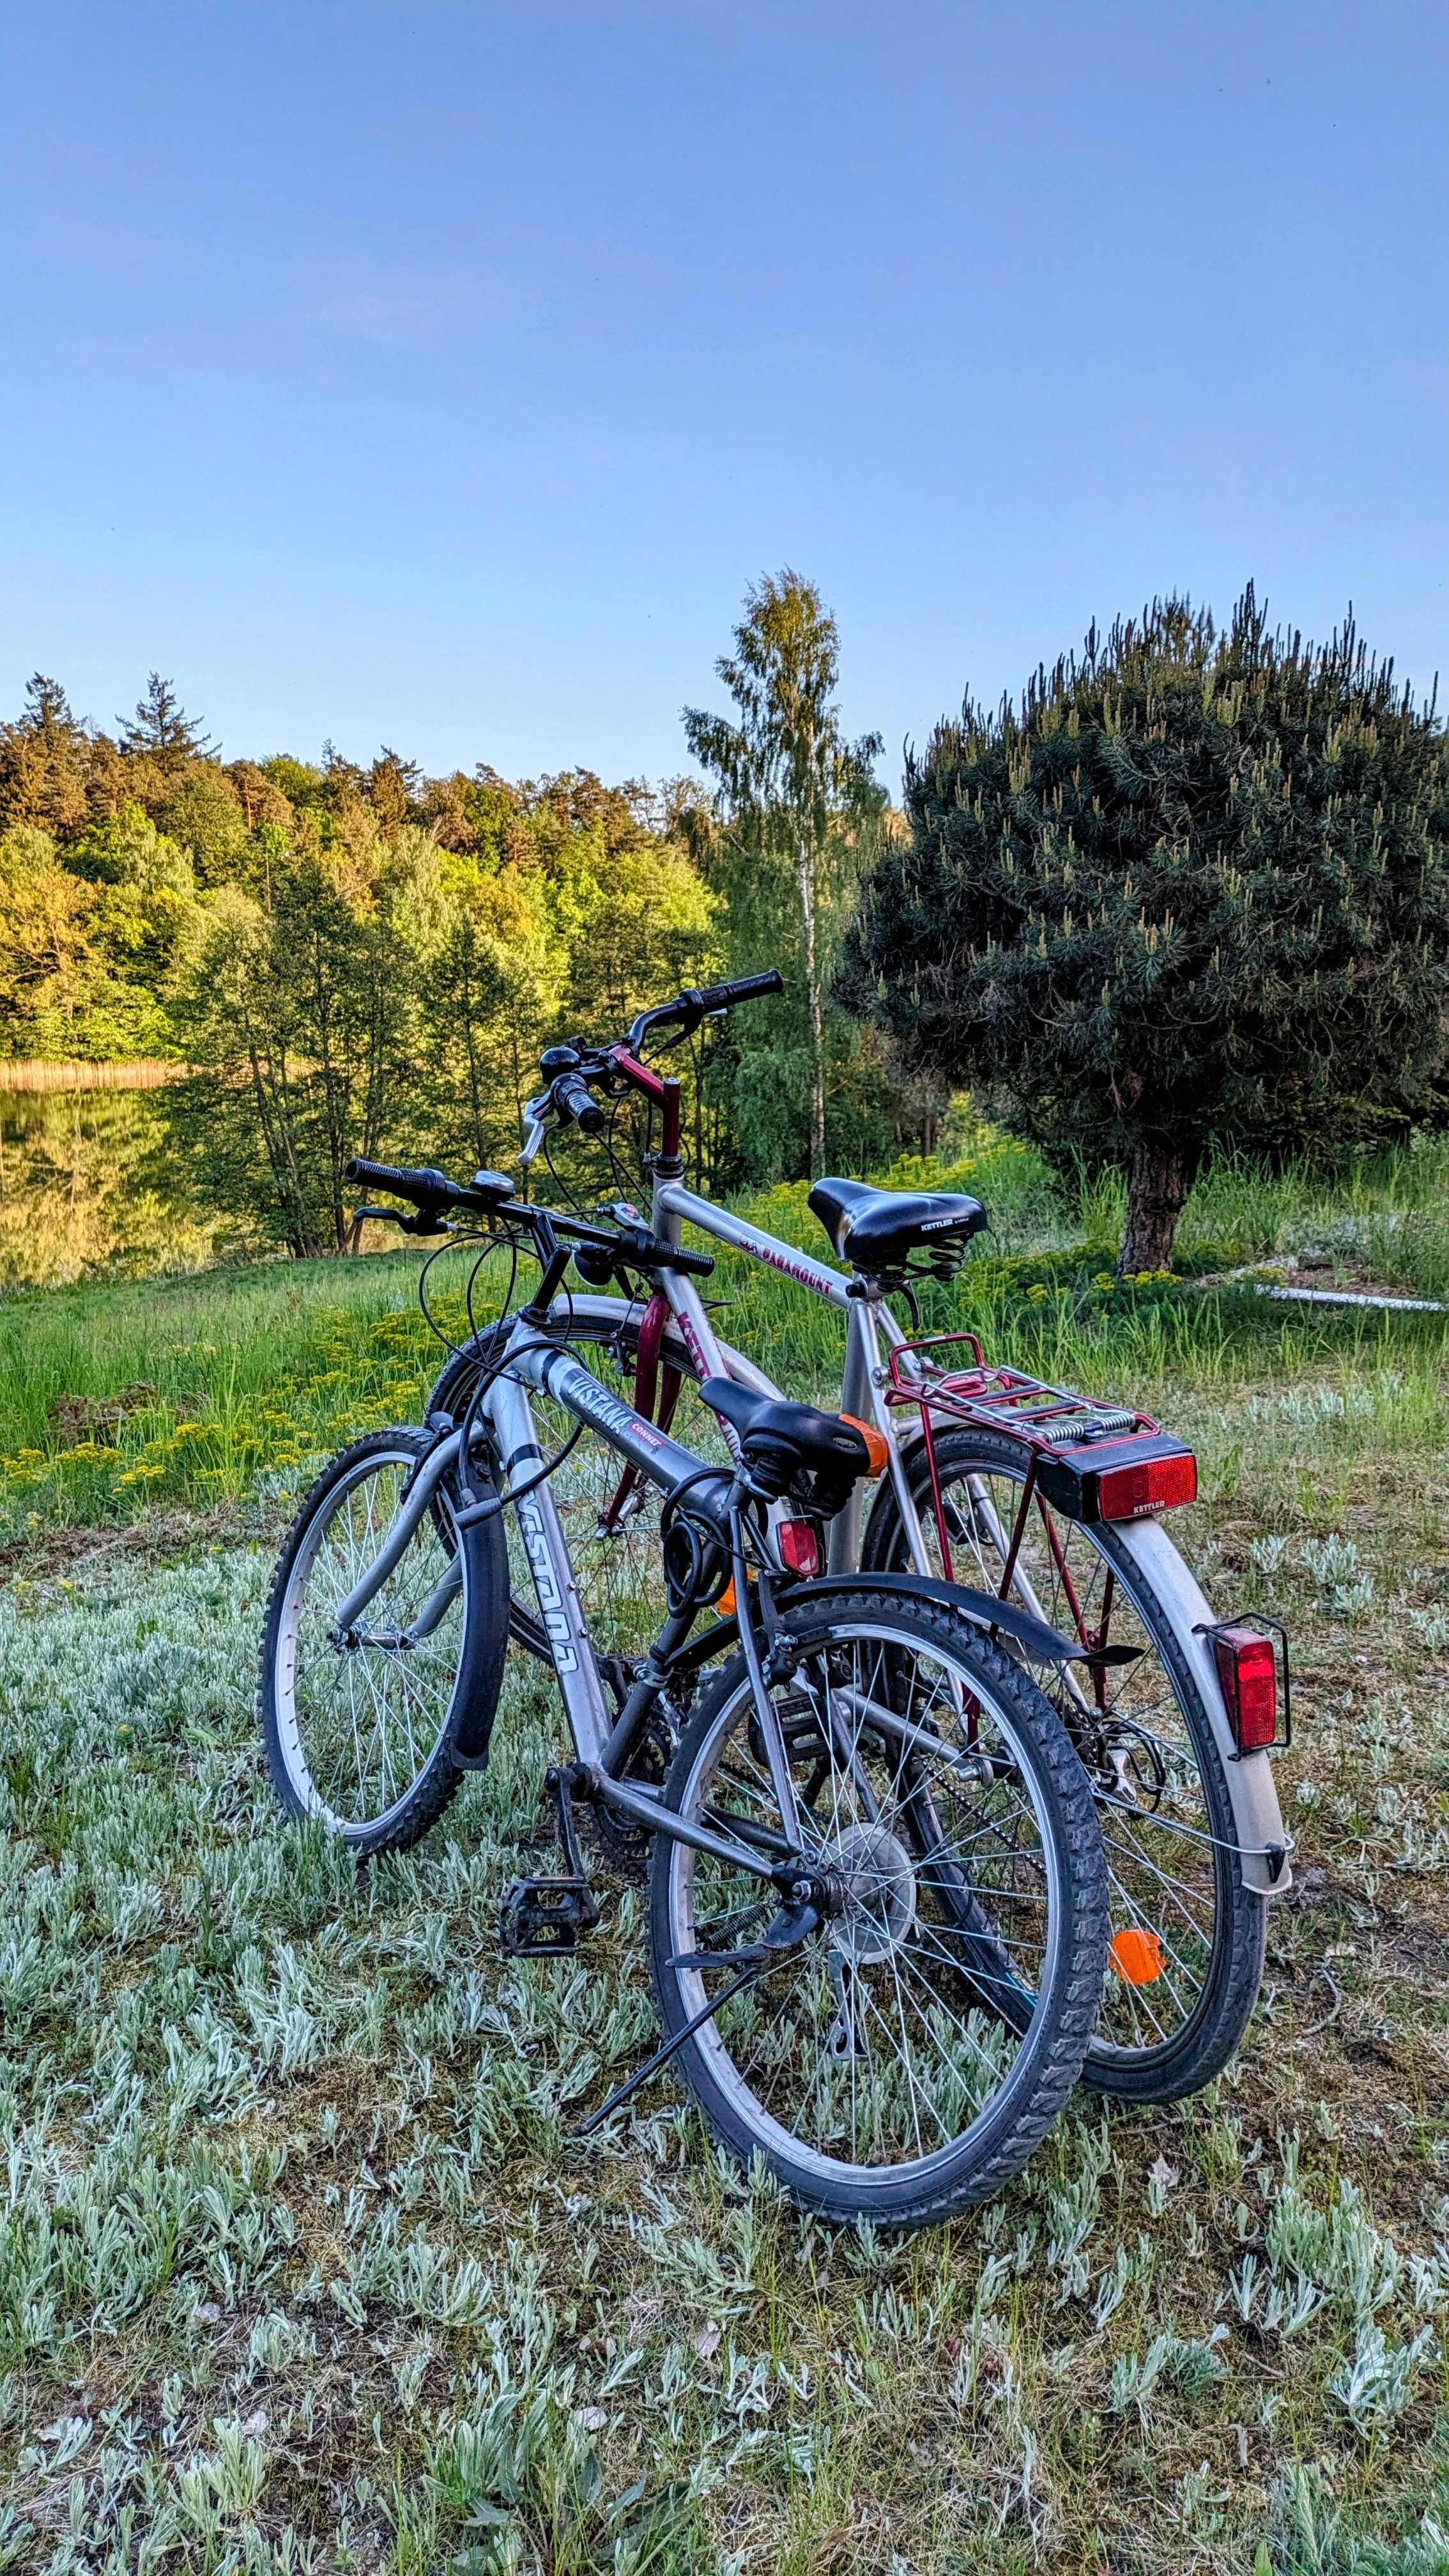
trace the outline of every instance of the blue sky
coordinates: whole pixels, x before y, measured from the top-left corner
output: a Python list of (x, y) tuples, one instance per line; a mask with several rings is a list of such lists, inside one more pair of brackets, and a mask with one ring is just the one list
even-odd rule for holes
[(1446, 19), (1438, 0), (1194, 0), (835, 0), (473, 0), (473, 5), (105, 6), (50, 0), (0, 33), (0, 712), (37, 666), (61, 677), (79, 711), (109, 724), (159, 665), (232, 754), (396, 746), (434, 769), (486, 758), (510, 776), (587, 763), (612, 777), (683, 769), (680, 705), (718, 701), (714, 670), (752, 576), (790, 563), (817, 580), (840, 620), (846, 722), (886, 734), (888, 769), (966, 689), (992, 699), (1102, 618), (1173, 585), (1224, 608), (1249, 575), (1285, 620), (1326, 632), (1352, 597), (1365, 635), (1421, 682), (1444, 660)]

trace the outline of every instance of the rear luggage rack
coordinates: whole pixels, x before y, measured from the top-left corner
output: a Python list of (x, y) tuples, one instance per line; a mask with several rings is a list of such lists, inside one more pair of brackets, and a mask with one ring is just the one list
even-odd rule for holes
[[(1196, 1465), (1191, 1449), (1134, 1408), (1099, 1404), (1008, 1367), (987, 1364), (976, 1335), (956, 1332), (902, 1342), (891, 1349), (885, 1399), (889, 1406), (919, 1408), (933, 1490), (939, 1500), (934, 1431), (944, 1422), (1007, 1435), (1029, 1455), (1028, 1493), (1034, 1486), (1063, 1517), (1090, 1523), (1130, 1520), (1189, 1503), (1196, 1497)], [(942, 1369), (936, 1354), (966, 1348), (973, 1354), (970, 1367)]]

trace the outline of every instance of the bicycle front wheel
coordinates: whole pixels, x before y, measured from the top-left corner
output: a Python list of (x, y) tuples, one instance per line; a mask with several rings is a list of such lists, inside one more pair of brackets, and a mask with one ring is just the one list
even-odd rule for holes
[[(1096, 1794), (1109, 1875), (1112, 1942), (1099, 2026), (1083, 2070), (1086, 2083), (1127, 2100), (1166, 2101), (1189, 2095), (1219, 2072), (1243, 2037), (1261, 1984), (1266, 1924), (1265, 1901), (1245, 1884), (1226, 1775), (1210, 1719), (1171, 1619), (1118, 1530), (1062, 1520), (1039, 1495), (1017, 1534), (1026, 1463), (1019, 1444), (963, 1428), (938, 1435), (935, 1446), (948, 1558), (956, 1581), (998, 1594), (1012, 1560), (1011, 1598), (1069, 1635), (1132, 1648), (1133, 1660), (1086, 1674), (1082, 1666), (1039, 1668), (1034, 1673), (1082, 1755)], [(909, 1567), (910, 1554), (894, 1491), (883, 1485), (865, 1535), (865, 1562), (882, 1571)], [(936, 1571), (944, 1562), (927, 1461), (919, 1448), (908, 1463), (912, 1494)]]
[(363, 1857), (409, 1847), (437, 1820), (462, 1783), (455, 1751), (462, 1731), (481, 1751), (500, 1690), (507, 1639), (506, 1557), (497, 1521), (456, 1529), (447, 1489), (441, 1486), (388, 1578), (348, 1633), (339, 1630), (337, 1610), (378, 1554), (416, 1471), (435, 1443), (423, 1432), (399, 1428), (362, 1437), (331, 1461), (306, 1497), (283, 1546), (269, 1595), (262, 1642), (258, 1713), (272, 1786), (288, 1814), (316, 1819)]
[[(1032, 1681), (951, 1609), (863, 1587), (789, 1612), (770, 1696), (787, 1752), (805, 1862), (832, 1892), (820, 1927), (716, 2011), (680, 2049), (680, 2063), (715, 2138), (744, 2165), (759, 2154), (797, 2201), (832, 2218), (906, 2227), (941, 2219), (994, 2193), (1024, 2165), (1075, 2084), (1095, 2020), (1105, 1960), (1106, 1886), (1089, 1782), (1063, 1731)], [(758, 1875), (659, 1833), (651, 1873), (650, 1961), (663, 2031), (672, 2038), (722, 1993), (779, 1902)], [(671, 1768), (664, 1801), (682, 1818), (757, 1849), (784, 1853), (789, 1844), (742, 1658), (733, 1661), (704, 1694)]]

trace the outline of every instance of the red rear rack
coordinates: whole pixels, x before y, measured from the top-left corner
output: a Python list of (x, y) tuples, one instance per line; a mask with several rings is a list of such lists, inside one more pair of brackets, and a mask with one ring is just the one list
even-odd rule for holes
[[(938, 1334), (895, 1345), (890, 1354), (887, 1405), (918, 1407), (940, 1526), (940, 1495), (935, 1456), (935, 1432), (944, 1421), (1005, 1435), (1024, 1448), (1030, 1461), (1024, 1505), (1035, 1487), (1063, 1517), (1088, 1522), (1131, 1520), (1194, 1501), (1198, 1487), (1192, 1449), (1134, 1408), (1099, 1404), (1008, 1367), (988, 1364), (974, 1333)], [(942, 1370), (934, 1354), (967, 1346), (972, 1354), (972, 1366)]]

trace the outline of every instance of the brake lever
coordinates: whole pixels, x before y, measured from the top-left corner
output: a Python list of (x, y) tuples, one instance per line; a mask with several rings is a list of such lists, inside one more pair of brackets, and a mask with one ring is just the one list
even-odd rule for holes
[(393, 1223), (408, 1235), (432, 1235), (446, 1229), (440, 1221), (431, 1221), (426, 1211), (420, 1211), (411, 1218), (392, 1208), (370, 1205), (354, 1209), (354, 1222), (368, 1220)]
[(545, 1141), (545, 1119), (543, 1114), (549, 1103), (550, 1094), (544, 1093), (525, 1104), (524, 1116), (527, 1123), (524, 1143), (517, 1158), (519, 1165), (525, 1169), (534, 1162)]

